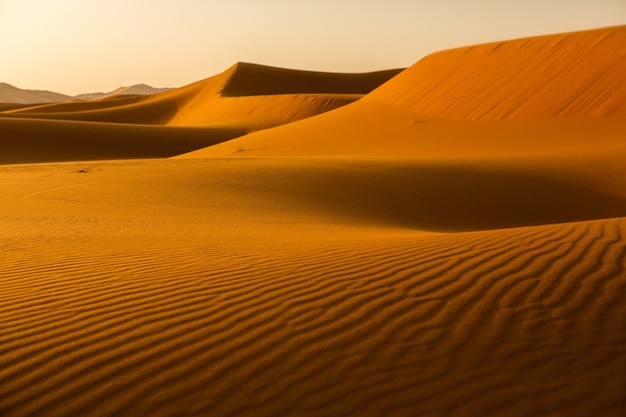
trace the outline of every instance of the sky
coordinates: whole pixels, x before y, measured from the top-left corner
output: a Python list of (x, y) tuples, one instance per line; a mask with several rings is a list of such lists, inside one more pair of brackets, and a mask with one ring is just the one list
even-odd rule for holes
[(626, 24), (626, 0), (273, 0), (0, 0), (0, 81), (22, 88), (49, 90), (70, 95), (91, 92), (110, 91), (122, 86), (145, 83), (158, 87), (177, 87), (212, 76), (241, 61), (289, 68), (337, 72), (362, 72), (410, 66), (429, 53), (460, 46), (530, 36)]

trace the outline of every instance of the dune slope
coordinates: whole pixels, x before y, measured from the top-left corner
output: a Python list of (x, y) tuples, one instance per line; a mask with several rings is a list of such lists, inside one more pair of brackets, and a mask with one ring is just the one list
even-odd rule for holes
[[(379, 191), (375, 180), (408, 180), (406, 169), (423, 165), (405, 160), (403, 171), (392, 161), (370, 160), (204, 160), (141, 161), (9, 166), (0, 168), (0, 189), (10, 203), (0, 206), (0, 243), (5, 257), (0, 265), (0, 414), (4, 416), (183, 416), (200, 415), (241, 416), (312, 415), (397, 416), (523, 416), (532, 415), (622, 416), (625, 410), (626, 320), (621, 303), (626, 295), (626, 222), (621, 218), (460, 233), (427, 233), (411, 230), (386, 216), (384, 208), (372, 211), (360, 206), (368, 191)], [(393, 201), (382, 194), (380, 204), (393, 212), (404, 203), (418, 209), (430, 202), (408, 194)], [(362, 178), (361, 193), (353, 193), (354, 182), (343, 178)], [(417, 170), (414, 180), (429, 173)]]
[(236, 156), (257, 155), (407, 155), (436, 156), (475, 154), (508, 154), (522, 152), (566, 152), (572, 148), (617, 147), (617, 152), (623, 152), (626, 121), (626, 85), (623, 81), (626, 70), (626, 26), (500, 42), (457, 49), (436, 53), (421, 60), (356, 103), (316, 117), (254, 134), (194, 153), (190, 157), (229, 156), (237, 150)]
[(316, 115), (353, 102), (400, 71), (394, 70), (360, 74), (335, 74), (288, 70), (243, 63), (239, 63), (221, 74), (181, 88), (150, 96), (122, 96), (90, 101), (79, 101), (15, 108), (6, 105), (6, 111), (0, 111), (0, 127), (2, 134), (0, 141), (0, 163), (52, 162), (73, 160), (168, 157), (215, 144), (250, 132), (280, 125)]
[(245, 134), (245, 129), (225, 127), (202, 128), (184, 127), (172, 127), (69, 121), (38, 119), (17, 119), (0, 117), (0, 164), (18, 164), (43, 162), (141, 158), (165, 158), (224, 141)]
[[(210, 78), (177, 89), (147, 97), (135, 103), (120, 101), (114, 107), (108, 99), (85, 102), (75, 102), (59, 105), (41, 106), (5, 112), (5, 116), (140, 124), (199, 125), (234, 122), (239, 124), (249, 118), (256, 122), (267, 118), (270, 125), (286, 123), (342, 106), (369, 92), (401, 71), (393, 70), (361, 74), (338, 74), (291, 70), (244, 63), (238, 63), (222, 73)], [(93, 109), (98, 104), (104, 102), (102, 108)]]
[(558, 117), (626, 115), (626, 86), (623, 81), (626, 68), (626, 25), (601, 29), (536, 37), (461, 48), (435, 53), (425, 58), (375, 92), (372, 96), (410, 110), (420, 117), (473, 120), (514, 120)]

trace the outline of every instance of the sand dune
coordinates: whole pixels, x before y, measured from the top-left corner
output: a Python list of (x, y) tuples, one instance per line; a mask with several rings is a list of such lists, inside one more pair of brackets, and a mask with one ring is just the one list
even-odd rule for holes
[(0, 82), (0, 103), (18, 104), (41, 103), (58, 102), (68, 100), (72, 97), (50, 91), (36, 90), (25, 90), (3, 82)]
[(103, 99), (117, 97), (121, 95), (150, 95), (171, 90), (168, 88), (156, 88), (143, 84), (139, 84), (127, 87), (121, 87), (113, 91), (106, 93), (88, 93), (75, 96), (71, 96), (49, 91), (20, 89), (9, 84), (0, 82), (0, 104), (22, 104), (26, 107), (35, 106), (39, 104), (61, 103), (76, 100), (88, 100)]
[(38, 119), (17, 119), (0, 117), (0, 131), (2, 135), (0, 142), (0, 164), (14, 164), (44, 162), (139, 158), (163, 158), (214, 144), (245, 134), (247, 130), (234, 127), (215, 127), (209, 128), (175, 127), (65, 121)]
[[(319, 114), (353, 102), (400, 71), (394, 70), (360, 74), (335, 74), (288, 70), (249, 64), (239, 63), (221, 74), (185, 87), (150, 96), (118, 96), (89, 101), (75, 101), (0, 110), (0, 125), (3, 135), (0, 145), (0, 163), (16, 163), (70, 161), (84, 159), (110, 159), (167, 157), (202, 148), (255, 131), (277, 126)], [(251, 86), (255, 83), (262, 83), (263, 88), (255, 90)]]
[(626, 25), (602, 29), (530, 38), (455, 49), (431, 54), (371, 95), (376, 98), (413, 111), (418, 117), (475, 120), (511, 120), (562, 117), (626, 115), (626, 86), (623, 81), (626, 64)]
[[(362, 178), (365, 184), (407, 178), (392, 162), (341, 160), (209, 160), (150, 161), (12, 166), (0, 169), (2, 193), (12, 202), (0, 209), (3, 252), (0, 348), (4, 366), (0, 370), (0, 412), (3, 416), (126, 415), (402, 415), (524, 416), (529, 415), (622, 416), (624, 409), (626, 322), (621, 303), (625, 295), (626, 224), (623, 218), (463, 233), (423, 233), (384, 213), (386, 201), (392, 214), (403, 203), (417, 209), (430, 203), (411, 194), (391, 202), (383, 194), (378, 213), (360, 205), (369, 191), (381, 191), (374, 185), (356, 194), (352, 181), (339, 178)], [(345, 196), (338, 205), (320, 196)], [(403, 163), (421, 169), (420, 162)], [(509, 215), (521, 209), (509, 205)]]
[[(96, 102), (42, 106), (2, 113), (0, 129), (0, 287), (0, 417), (46, 416), (464, 416), (625, 416), (626, 410), (626, 164), (624, 26), (468, 47), (431, 55), (364, 96), (389, 73), (350, 75), (311, 73), (240, 64), (213, 78), (147, 98), (126, 97)], [(141, 159), (180, 154), (176, 159)], [(22, 164), (71, 160), (78, 162)]]
[(101, 92), (97, 93), (87, 93), (72, 97), (75, 100), (92, 100), (112, 98), (131, 95), (132, 96), (141, 95), (139, 96), (153, 95), (171, 90), (171, 88), (157, 88), (144, 84), (135, 84), (135, 85), (124, 87), (120, 87), (115, 90), (104, 93)]
[[(190, 157), (216, 156), (285, 155), (431, 155), (435, 156), (495, 153), (541, 152), (566, 151), (574, 147), (589, 147), (590, 142), (600, 141), (608, 147), (617, 146), (623, 153), (626, 120), (626, 88), (622, 78), (626, 68), (626, 26), (501, 42), (456, 49), (433, 54), (418, 62), (356, 103), (326, 114), (248, 136), (191, 154)], [(508, 125), (503, 121), (516, 121)]]
[[(4, 114), (5, 117), (33, 114), (38, 114), (44, 116), (47, 112), (53, 115), (57, 113), (62, 113), (66, 112), (71, 113), (79, 111), (87, 111), (98, 110), (146, 101), (149, 97), (141, 95), (123, 95), (91, 100), (87, 101), (83, 100), (72, 100), (59, 103), (49, 103), (37, 105), (24, 106)], [(53, 117), (46, 117), (49, 119)]]
[[(5, 112), (5, 116), (124, 123), (192, 126), (232, 122), (239, 127), (248, 119), (253, 119), (252, 125), (258, 125), (259, 120), (269, 119), (267, 124), (272, 126), (294, 121), (342, 106), (355, 100), (396, 75), (401, 70), (392, 70), (361, 74), (337, 74), (290, 70), (243, 63), (238, 63), (222, 73), (210, 78), (133, 103), (122, 102), (113, 107), (108, 100), (103, 108), (94, 108), (93, 102), (76, 102), (59, 106), (42, 106)], [(254, 90), (253, 85), (262, 85)]]

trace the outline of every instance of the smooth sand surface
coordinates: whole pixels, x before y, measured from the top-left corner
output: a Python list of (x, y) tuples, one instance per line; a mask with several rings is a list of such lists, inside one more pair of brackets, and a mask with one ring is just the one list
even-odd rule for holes
[[(331, 96), (308, 86), (309, 72), (269, 70), (245, 63), (218, 82), (200, 83), (123, 105), (94, 108), (100, 115), (127, 106), (158, 125), (31, 118), (38, 113), (0, 118), (0, 335), (0, 417), (129, 416), (440, 416), (601, 416), (626, 416), (626, 130), (623, 89), (616, 81), (626, 33), (621, 27), (463, 48), (425, 58), (428, 68), (445, 72), (449, 85), (434, 77), (422, 83), (420, 62), (359, 100), (326, 113), (221, 142), (247, 125), (268, 123), (274, 110), (284, 121)], [(567, 88), (540, 89), (544, 75), (555, 73), (583, 82), (588, 88), (566, 99)], [(484, 106), (478, 111), (468, 85), (502, 84), (506, 84), (478, 101)], [(174, 94), (186, 95), (171, 117), (164, 117), (159, 106)], [(512, 79), (510, 59), (525, 65), (525, 77)], [(348, 101), (361, 95), (346, 87), (331, 93)], [(195, 149), (214, 136), (216, 145), (192, 152), (176, 147)], [(316, 78), (325, 91), (338, 77)], [(75, 109), (55, 107), (55, 114), (78, 114)], [(430, 107), (431, 95), (449, 103)], [(599, 59), (569, 59), (580, 52)], [(144, 159), (155, 157), (182, 153), (174, 159)]]

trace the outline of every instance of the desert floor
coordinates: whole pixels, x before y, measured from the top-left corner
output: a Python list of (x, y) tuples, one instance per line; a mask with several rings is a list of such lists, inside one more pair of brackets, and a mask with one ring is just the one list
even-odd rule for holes
[[(480, 217), (466, 210), (491, 210), (484, 202), (464, 202), (424, 184), (407, 185), (407, 177), (445, 180), (483, 178), (483, 169), (471, 164), (444, 165), (416, 160), (366, 159), (272, 158), (268, 159), (218, 159), (146, 160), (1, 166), (0, 181), (4, 202), (0, 211), (2, 266), (0, 405), (3, 416), (132, 415), (386, 415), (623, 415), (626, 353), (626, 315), (622, 306), (626, 291), (626, 218), (616, 218), (505, 228), (507, 222), (532, 222), (532, 216), (496, 210)], [(456, 229), (499, 228), (441, 232), (416, 230), (440, 227), (450, 215)]]

